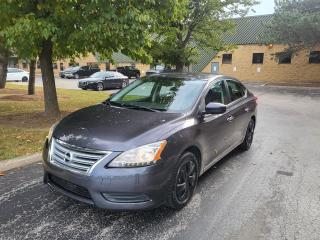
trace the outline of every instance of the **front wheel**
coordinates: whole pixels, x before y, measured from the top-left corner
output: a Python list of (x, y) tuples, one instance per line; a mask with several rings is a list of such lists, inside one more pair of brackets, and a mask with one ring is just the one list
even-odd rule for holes
[(122, 88), (126, 87), (128, 85), (127, 81), (123, 81), (121, 87)]
[(167, 199), (167, 205), (175, 209), (180, 209), (187, 205), (187, 204), (191, 199), (193, 195), (198, 180), (199, 172), (199, 168), (197, 159), (195, 155), (191, 152), (187, 152), (181, 156), (179, 160), (180, 164), (178, 166), (174, 171), (171, 182)]
[(79, 74), (76, 74), (74, 75), (75, 79), (79, 79), (80, 78)]
[(103, 91), (104, 89), (104, 87), (102, 83), (101, 82), (97, 84), (97, 89), (96, 87), (97, 91)]
[(244, 151), (245, 151), (249, 150), (252, 144), (254, 135), (255, 125), (255, 121), (252, 119), (251, 119), (248, 125), (245, 137), (243, 141), (240, 145), (240, 149)]
[(22, 77), (22, 82), (27, 82), (28, 81), (28, 77)]

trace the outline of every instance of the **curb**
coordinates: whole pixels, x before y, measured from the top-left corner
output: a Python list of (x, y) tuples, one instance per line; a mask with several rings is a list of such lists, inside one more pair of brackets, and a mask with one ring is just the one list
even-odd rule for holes
[(34, 163), (41, 161), (42, 157), (42, 154), (40, 153), (36, 153), (36, 154), (25, 156), (15, 158), (6, 160), (0, 160), (0, 172), (4, 172), (9, 170), (21, 167)]

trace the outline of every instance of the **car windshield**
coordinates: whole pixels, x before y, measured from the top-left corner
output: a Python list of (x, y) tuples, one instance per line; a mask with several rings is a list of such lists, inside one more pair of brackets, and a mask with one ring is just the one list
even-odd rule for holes
[(180, 78), (164, 77), (144, 77), (134, 82), (113, 96), (108, 102), (112, 105), (116, 105), (124, 107), (148, 110), (178, 112), (184, 111), (189, 108), (194, 104), (205, 84), (205, 81), (199, 80), (188, 80)]
[(107, 73), (105, 72), (97, 72), (93, 74), (89, 77), (92, 78), (103, 78), (107, 76)]

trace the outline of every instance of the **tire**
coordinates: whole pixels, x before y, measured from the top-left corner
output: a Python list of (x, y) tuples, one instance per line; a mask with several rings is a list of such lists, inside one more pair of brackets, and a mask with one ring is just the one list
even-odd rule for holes
[(75, 79), (79, 79), (80, 78), (79, 74), (75, 74), (74, 77)]
[(100, 81), (97, 85), (96, 90), (99, 91), (103, 91), (104, 89), (104, 87), (102, 83)]
[(127, 81), (123, 81), (121, 87), (122, 88), (126, 87), (128, 85)]
[(249, 150), (252, 144), (254, 135), (255, 125), (255, 120), (253, 119), (251, 119), (248, 125), (245, 137), (243, 141), (239, 146), (241, 150), (245, 151)]
[[(166, 205), (174, 209), (181, 209), (187, 205), (192, 198), (194, 191), (196, 187), (199, 175), (199, 168), (198, 161), (195, 155), (190, 152), (185, 152), (179, 159), (179, 163), (173, 172), (171, 179), (170, 187), (169, 187)], [(186, 175), (187, 172), (187, 177)]]
[(22, 76), (22, 82), (28, 82), (28, 77), (24, 76), (23, 78)]
[(82, 90), (87, 90), (87, 88), (82, 88)]

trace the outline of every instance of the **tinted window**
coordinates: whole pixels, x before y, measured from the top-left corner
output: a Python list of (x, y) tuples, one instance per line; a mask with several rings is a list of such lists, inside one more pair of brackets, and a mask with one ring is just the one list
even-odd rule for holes
[(186, 80), (178, 78), (162, 77), (145, 77), (135, 81), (125, 89), (119, 92), (111, 98), (110, 103), (119, 104), (127, 104), (151, 108), (164, 111), (178, 112), (190, 108), (194, 104), (205, 84), (205, 81), (197, 80)]
[(222, 57), (222, 63), (225, 64), (231, 64), (232, 62), (232, 54), (223, 54)]
[(263, 64), (264, 57), (264, 53), (253, 53), (252, 63), (255, 64)]
[(245, 96), (245, 91), (246, 91), (242, 84), (239, 83), (235, 81), (229, 80), (227, 80), (227, 84), (230, 96), (230, 98), (231, 102), (241, 98), (244, 96)]
[(106, 72), (97, 72), (93, 74), (89, 77), (92, 78), (104, 78), (108, 75), (107, 74)]
[(207, 94), (205, 98), (205, 103), (206, 105), (211, 102), (215, 102), (225, 104), (227, 104), (227, 95), (223, 80), (219, 82), (214, 84)]
[(310, 51), (309, 63), (320, 63), (320, 51), (312, 51), (311, 53)]
[(292, 54), (290, 53), (283, 52), (278, 54), (279, 60), (279, 64), (291, 64)]

